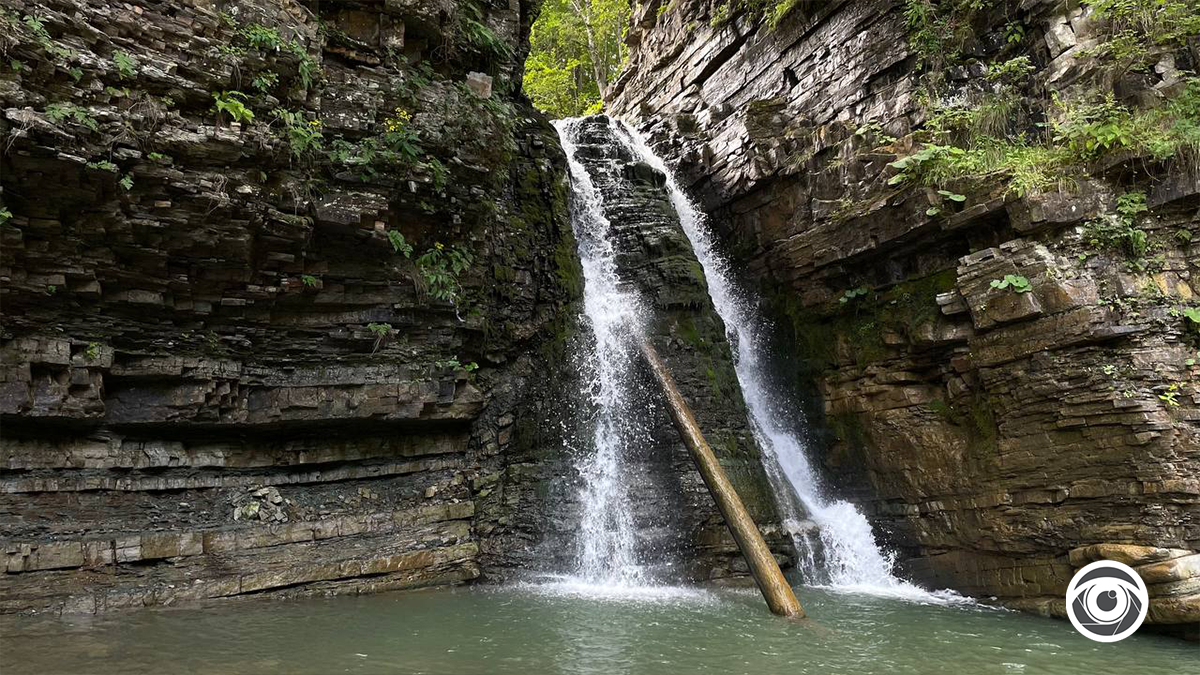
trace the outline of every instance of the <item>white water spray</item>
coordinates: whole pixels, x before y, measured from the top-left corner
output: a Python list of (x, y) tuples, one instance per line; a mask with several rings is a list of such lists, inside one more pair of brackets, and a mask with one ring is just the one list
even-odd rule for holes
[(638, 357), (636, 338), (643, 332), (643, 309), (638, 295), (621, 287), (611, 237), (612, 225), (602, 211), (603, 199), (585, 167), (576, 158), (576, 143), (581, 120), (558, 120), (555, 125), (568, 161), (572, 186), (571, 215), (584, 277), (584, 312), (594, 341), (584, 356), (581, 375), (595, 414), (590, 455), (581, 458), (577, 465), (584, 483), (580, 497), (583, 507), (575, 583), (598, 588), (644, 585), (648, 580), (636, 557), (636, 535), (625, 473), (626, 460), (636, 448), (649, 444), (648, 431), (637, 422), (641, 416), (633, 409), (632, 396)]
[[(755, 306), (742, 295), (733, 280), (727, 259), (717, 251), (705, 216), (681, 188), (673, 171), (653, 152), (640, 134), (613, 120), (615, 135), (639, 158), (664, 173), (670, 200), (705, 274), (713, 306), (723, 320), (734, 357), (736, 371), (754, 433), (768, 460), (765, 465), (785, 522), (801, 555), (808, 557), (800, 561), (808, 581), (851, 590), (905, 596), (921, 600), (945, 600), (901, 580), (893, 574), (894, 555), (884, 553), (877, 544), (868, 521), (850, 502), (825, 500), (818, 478), (811, 466), (801, 437), (789, 426), (787, 412), (791, 402), (774, 395), (767, 376), (765, 325)], [(825, 565), (817, 569), (807, 544), (807, 535), (796, 527), (803, 515), (798, 506), (818, 525)]]

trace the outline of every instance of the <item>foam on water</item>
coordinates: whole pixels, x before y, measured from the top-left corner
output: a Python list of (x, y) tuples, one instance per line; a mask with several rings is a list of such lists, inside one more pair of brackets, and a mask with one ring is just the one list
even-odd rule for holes
[(516, 585), (518, 587), (539, 595), (616, 602), (650, 602), (715, 603), (719, 601), (719, 597), (707, 590), (691, 586), (668, 585), (647, 583), (635, 584), (620, 584), (590, 581), (576, 576), (560, 575), (546, 575), (545, 579)]

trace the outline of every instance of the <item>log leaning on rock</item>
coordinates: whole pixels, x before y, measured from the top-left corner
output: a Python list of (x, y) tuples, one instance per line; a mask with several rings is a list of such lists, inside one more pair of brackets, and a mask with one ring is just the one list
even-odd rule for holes
[(678, 390), (669, 371), (654, 347), (648, 341), (644, 341), (641, 349), (644, 359), (664, 392), (672, 419), (691, 455), (710, 493), (713, 497), (771, 611), (778, 615), (803, 619), (805, 613), (758, 529), (706, 441), (688, 405)]

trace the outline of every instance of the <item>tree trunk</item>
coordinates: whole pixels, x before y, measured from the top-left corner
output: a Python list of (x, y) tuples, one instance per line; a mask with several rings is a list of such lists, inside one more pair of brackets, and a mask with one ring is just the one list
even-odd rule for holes
[(758, 529), (703, 436), (690, 408), (678, 390), (665, 364), (649, 341), (643, 341), (641, 353), (664, 392), (673, 421), (690, 453), (749, 567), (752, 574), (770, 609), (775, 614), (798, 619), (804, 617), (805, 613)]

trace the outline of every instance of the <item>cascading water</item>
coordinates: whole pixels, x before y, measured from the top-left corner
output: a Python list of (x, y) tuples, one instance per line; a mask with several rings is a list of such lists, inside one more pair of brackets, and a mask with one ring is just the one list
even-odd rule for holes
[[(880, 550), (866, 519), (851, 503), (824, 499), (818, 478), (810, 465), (801, 436), (790, 426), (788, 411), (796, 409), (769, 384), (764, 320), (735, 284), (726, 259), (716, 249), (704, 215), (681, 188), (676, 177), (639, 133), (614, 120), (614, 131), (633, 154), (664, 173), (670, 200), (704, 271), (713, 305), (724, 322), (734, 356), (736, 373), (746, 403), (752, 429), (767, 458), (766, 468), (783, 516), (799, 551), (808, 556), (799, 562), (808, 581), (849, 589), (933, 599), (932, 595), (894, 576), (893, 556)], [(806, 539), (808, 535), (796, 527), (802, 517), (801, 508), (817, 524), (825, 563), (818, 568)]]
[(632, 520), (624, 458), (647, 440), (647, 430), (639, 424), (640, 417), (633, 405), (634, 371), (638, 363), (636, 337), (642, 333), (642, 307), (639, 296), (620, 285), (611, 237), (611, 224), (604, 214), (602, 197), (587, 170), (578, 162), (576, 144), (581, 120), (562, 120), (555, 123), (568, 161), (572, 190), (571, 215), (584, 277), (584, 311), (593, 340), (581, 360), (582, 376), (593, 409), (591, 453), (581, 458), (577, 466), (583, 481), (581, 496), (582, 510), (576, 578), (583, 583), (601, 586), (640, 586), (648, 579), (637, 558), (636, 533)]

